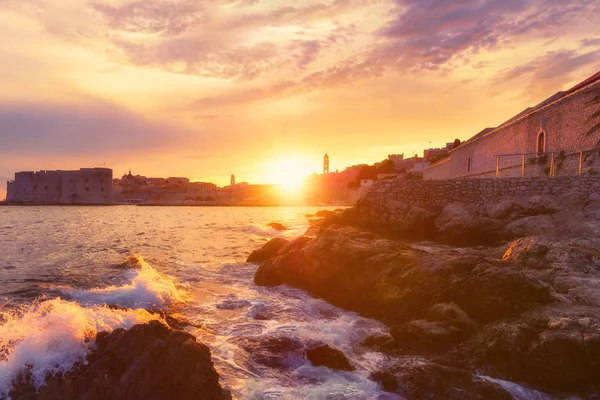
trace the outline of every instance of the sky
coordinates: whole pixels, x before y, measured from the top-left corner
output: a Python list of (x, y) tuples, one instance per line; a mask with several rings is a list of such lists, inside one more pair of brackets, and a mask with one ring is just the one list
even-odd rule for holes
[[(600, 70), (600, 26), (595, 17), (600, 11), (599, 0), (296, 0), (0, 0), (0, 182), (13, 178), (15, 171), (110, 166), (117, 178), (130, 169), (135, 174), (161, 177), (178, 176), (225, 185), (234, 173), (238, 182), (278, 183), (287, 176), (307, 175), (321, 170), (324, 152), (330, 155), (331, 170), (380, 161), (392, 153), (422, 154), (423, 148), (438, 147), (457, 138), (465, 140), (486, 127), (495, 126), (558, 91), (572, 86)], [(4, 197), (5, 184), (0, 184), (0, 199)]]

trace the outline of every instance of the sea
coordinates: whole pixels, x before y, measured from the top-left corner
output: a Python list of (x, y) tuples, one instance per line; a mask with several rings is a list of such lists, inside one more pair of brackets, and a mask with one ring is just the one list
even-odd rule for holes
[[(41, 387), (48, 376), (69, 371), (93, 351), (95, 334), (161, 318), (165, 313), (187, 323), (185, 330), (210, 347), (221, 385), (230, 391), (235, 399), (401, 399), (398, 395), (385, 392), (368, 376), (391, 363), (390, 357), (359, 345), (366, 337), (388, 333), (388, 328), (378, 322), (338, 308), (291, 287), (258, 287), (252, 281), (258, 265), (244, 262), (250, 253), (275, 237), (293, 238), (302, 234), (309, 226), (307, 215), (314, 215), (321, 207), (155, 207), (121, 206), (110, 207), (0, 206), (0, 399), (8, 398), (14, 379), (26, 369), (30, 370), (34, 385)], [(292, 352), (284, 362), (287, 368), (277, 368), (255, 363), (239, 343), (244, 339), (258, 340), (282, 337), (297, 339), (304, 343), (321, 342), (343, 351), (357, 370), (352, 372), (336, 371), (311, 365), (301, 354)], [(543, 400), (551, 397), (509, 382), (498, 381), (518, 400)], [(269, 227), (272, 221), (290, 228), (281, 232)]]

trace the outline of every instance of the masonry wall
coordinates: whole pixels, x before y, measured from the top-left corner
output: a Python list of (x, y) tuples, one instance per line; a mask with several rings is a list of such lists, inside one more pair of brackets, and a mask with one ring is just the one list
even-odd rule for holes
[[(544, 130), (546, 137), (546, 153), (572, 153), (584, 150), (596, 148), (600, 138), (600, 132), (586, 137), (586, 133), (594, 123), (588, 119), (595, 109), (587, 104), (593, 95), (587, 88), (567, 96), (524, 117), (461, 146), (451, 152), (451, 156), (448, 162), (429, 167), (424, 174), (424, 179), (440, 179), (466, 177), (482, 178), (496, 173), (496, 160), (495, 155), (502, 154), (527, 153), (536, 153), (539, 132)], [(516, 166), (520, 177), (522, 160), (521, 156), (500, 157), (500, 169)], [(534, 176), (544, 175), (544, 168), (536, 169), (531, 167), (525, 175)], [(469, 156), (471, 160), (471, 168), (468, 172)], [(594, 86), (600, 85), (599, 81)]]
[(424, 181), (398, 179), (377, 182), (365, 197), (366, 201), (398, 201), (417, 206), (438, 206), (442, 207), (453, 202), (460, 202), (469, 204), (482, 205), (507, 197), (515, 198), (539, 195), (562, 195), (585, 200), (591, 197), (600, 199), (600, 176), (568, 176), (563, 177), (552, 177), (509, 178), (499, 179), (492, 178)]
[(76, 171), (55, 171), (19, 172), (15, 174), (15, 180), (7, 183), (7, 201), (21, 203), (46, 204), (108, 204), (112, 202), (113, 193), (112, 180), (112, 170), (104, 168), (89, 168)]

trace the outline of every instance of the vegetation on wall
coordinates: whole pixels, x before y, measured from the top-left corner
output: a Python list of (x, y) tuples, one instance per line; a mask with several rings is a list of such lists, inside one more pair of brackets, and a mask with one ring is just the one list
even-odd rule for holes
[(597, 86), (591, 89), (593, 95), (592, 99), (588, 102), (588, 106), (596, 109), (589, 118), (590, 122), (595, 123), (586, 134), (588, 136), (600, 131), (600, 86)]

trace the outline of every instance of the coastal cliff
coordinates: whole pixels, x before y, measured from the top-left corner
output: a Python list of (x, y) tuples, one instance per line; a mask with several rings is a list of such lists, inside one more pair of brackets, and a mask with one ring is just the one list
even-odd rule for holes
[(390, 327), (390, 336), (374, 337), (364, 343), (365, 347), (373, 348), (395, 357), (396, 365), (371, 376), (385, 388), (410, 399), (418, 399), (426, 392), (429, 398), (504, 398), (505, 393), (493, 384), (497, 380), (518, 382), (558, 396), (577, 395), (588, 398), (599, 395), (600, 385), (600, 310), (600, 244), (598, 224), (600, 209), (599, 180), (592, 176), (573, 181), (525, 180), (500, 180), (494, 183), (458, 181), (443, 183), (456, 196), (441, 192), (434, 199), (428, 191), (440, 190), (440, 183), (418, 182), (415, 186), (401, 181), (382, 183), (353, 208), (330, 215), (303, 236), (287, 243), (270, 244), (255, 275), (255, 283), (265, 286), (288, 285), (302, 289), (335, 305), (381, 321)]

